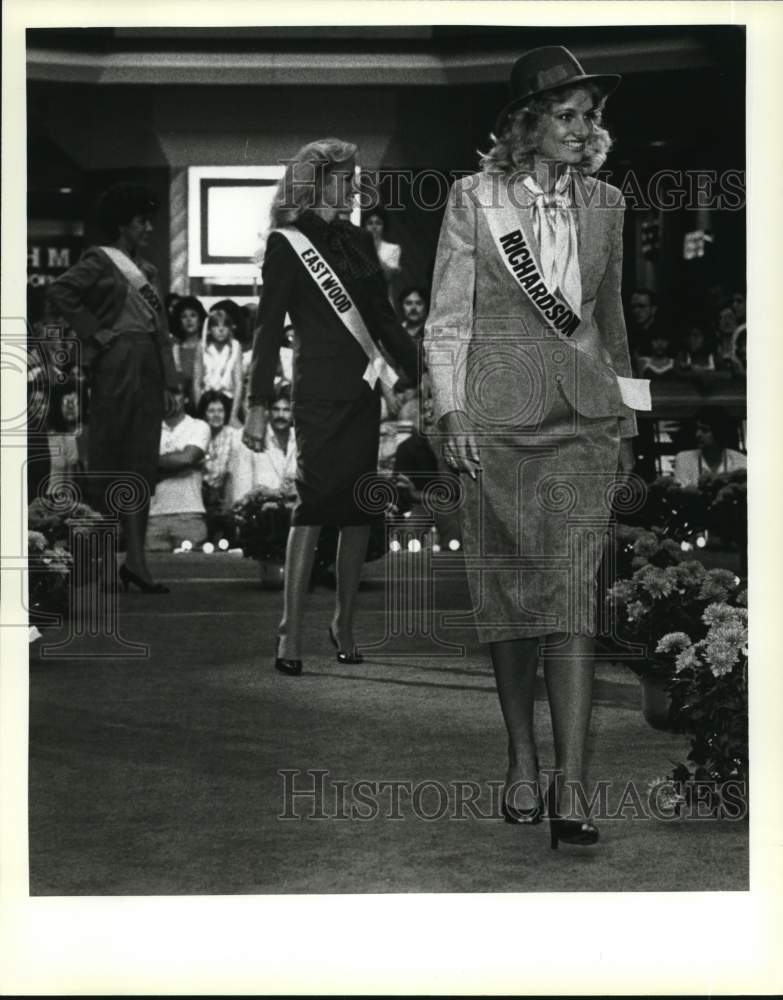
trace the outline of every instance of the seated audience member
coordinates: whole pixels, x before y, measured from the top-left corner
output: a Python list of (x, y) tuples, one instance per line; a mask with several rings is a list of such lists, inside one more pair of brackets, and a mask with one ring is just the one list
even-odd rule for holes
[(657, 332), (661, 331), (661, 324), (657, 315), (658, 311), (657, 294), (650, 289), (640, 287), (634, 289), (629, 298), (626, 313), (626, 322), (630, 349), (633, 356), (643, 355), (648, 352), (652, 341)]
[(746, 324), (746, 294), (744, 290), (738, 290), (731, 293), (731, 305), (736, 318), (737, 324)]
[[(731, 295), (731, 303), (733, 312), (736, 319), (736, 325), (729, 344), (723, 356), (727, 368), (735, 377), (744, 378), (746, 371), (746, 343), (747, 339), (746, 316), (746, 301), (745, 292), (737, 291)], [(728, 327), (730, 321), (726, 320), (724, 325)]]
[(249, 334), (252, 338), (252, 325), (248, 333), (247, 320), (248, 314), (244, 307), (240, 306), (237, 302), (230, 298), (226, 298), (214, 303), (210, 308), (210, 312), (222, 311), (228, 314), (232, 321), (234, 329), (234, 336), (244, 348)]
[(733, 339), (738, 323), (731, 299), (726, 299), (721, 303), (716, 320), (716, 330), (713, 339), (716, 346), (716, 353), (719, 359), (729, 359), (733, 352)]
[(290, 523), (291, 511), (296, 501), (295, 481), (297, 461), (297, 453), (291, 414), (290, 389), (284, 388), (278, 390), (270, 410), (270, 417), (266, 431), (266, 446), (263, 452), (254, 452), (241, 443), (238, 451), (236, 471), (236, 500), (260, 490), (266, 501), (257, 515), (258, 529), (267, 537), (268, 551), (279, 553), (278, 558), (272, 556), (259, 560), (263, 584), (267, 586), (281, 586), (283, 579), (283, 560)]
[[(426, 368), (423, 344), (424, 329), (428, 313), (428, 300), (426, 290), (418, 286), (413, 286), (403, 291), (398, 299), (399, 310), (402, 317), (402, 325), (417, 345), (419, 360), (419, 371), (424, 373)], [(382, 419), (398, 420), (400, 408), (407, 402), (418, 397), (418, 387), (412, 384), (406, 377), (402, 376), (392, 390), (381, 383), (382, 395), (386, 403), (385, 414), (382, 410)]]
[(263, 452), (254, 452), (241, 443), (237, 451), (234, 478), (234, 500), (240, 499), (250, 492), (261, 488), (273, 498), (294, 498), (296, 493), (295, 484), (297, 457), (295, 436), (292, 426), (292, 415), (289, 388), (280, 388), (270, 409), (270, 417), (266, 431), (266, 446)]
[(747, 464), (746, 456), (728, 446), (732, 433), (732, 423), (723, 410), (717, 407), (703, 407), (697, 415), (695, 437), (698, 448), (677, 452), (674, 464), (674, 479), (683, 486), (695, 486), (703, 476), (711, 476), (746, 468)]
[(241, 404), (242, 380), (242, 353), (240, 343), (236, 337), (236, 323), (231, 313), (225, 309), (213, 307), (208, 315), (203, 334), (201, 350), (197, 352), (194, 368), (194, 397), (197, 407), (203, 394), (210, 390), (220, 392), (227, 398), (230, 412), (229, 419), (232, 426), (239, 426), (238, 410)]
[(181, 375), (186, 398), (186, 412), (193, 414), (195, 410), (194, 393), (194, 372), (196, 357), (201, 348), (202, 333), (207, 314), (201, 302), (194, 296), (179, 297), (172, 310), (170, 324), (170, 329), (174, 339), (173, 351), (175, 363)]
[(424, 335), (424, 329), (429, 309), (427, 292), (423, 287), (413, 286), (403, 291), (398, 299), (399, 309), (403, 327), (416, 342), (420, 343)]
[(733, 351), (733, 357), (729, 359), (730, 371), (736, 378), (745, 379), (747, 370), (747, 357), (746, 353), (747, 343), (747, 332), (745, 324), (742, 324), (736, 328)]
[(241, 312), (243, 319), (241, 336), (236, 337), (240, 341), (241, 351), (241, 377), (242, 383), (241, 400), (237, 413), (238, 423), (243, 424), (245, 417), (245, 411), (249, 380), (257, 312), (257, 304), (249, 303), (241, 306)]
[(231, 525), (231, 508), (234, 501), (234, 478), (241, 446), (241, 429), (227, 425), (229, 405), (226, 397), (214, 390), (209, 390), (200, 398), (198, 416), (210, 427), (210, 438), (204, 461), (202, 493), (206, 514), (209, 539), (229, 536)]
[(386, 212), (379, 208), (373, 208), (366, 213), (363, 220), (363, 228), (372, 235), (383, 273), (390, 290), (390, 300), (392, 282), (401, 270), (401, 247), (397, 244), (387, 242), (384, 238), (387, 228)]
[(636, 365), (639, 377), (654, 380), (672, 377), (675, 369), (675, 361), (672, 350), (669, 335), (659, 329), (654, 332), (649, 344), (649, 350), (637, 358)]
[(697, 381), (711, 378), (718, 369), (713, 341), (707, 338), (702, 328), (697, 325), (691, 325), (687, 330), (685, 336), (685, 346), (678, 356), (677, 361), (677, 370), (679, 374), (688, 377), (695, 377)]
[(164, 305), (169, 322), (169, 329), (172, 330), (172, 323), (174, 311), (177, 303), (182, 297), (179, 293), (171, 292), (164, 297)]
[(150, 551), (168, 551), (181, 546), (184, 541), (189, 541), (195, 546), (204, 542), (207, 537), (207, 527), (202, 493), (203, 463), (209, 447), (211, 432), (207, 423), (186, 414), (184, 408), (185, 401), (184, 392), (181, 386), (175, 395), (176, 406), (173, 413), (163, 421), (160, 444), (159, 479), (150, 506), (145, 547)]
[(73, 479), (77, 474), (85, 471), (87, 451), (86, 434), (82, 417), (83, 410), (82, 401), (86, 401), (86, 394), (83, 390), (83, 383), (70, 379), (62, 384), (56, 384), (51, 387), (50, 406), (48, 417), (48, 439), (50, 458), (50, 466), (49, 493), (56, 491), (58, 485)]

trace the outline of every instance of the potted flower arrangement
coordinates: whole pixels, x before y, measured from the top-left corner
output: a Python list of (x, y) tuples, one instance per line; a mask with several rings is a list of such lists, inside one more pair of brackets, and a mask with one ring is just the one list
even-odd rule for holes
[(67, 506), (62, 506), (44, 497), (36, 497), (28, 506), (27, 522), (29, 531), (39, 532), (44, 535), (49, 545), (69, 542), (72, 531), (81, 532), (89, 531), (90, 525), (104, 522), (106, 518), (85, 503), (77, 502)]
[(263, 587), (277, 587), (282, 586), (286, 544), (295, 497), (279, 495), (261, 487), (250, 492), (235, 504), (232, 510), (238, 545), (242, 548), (244, 556), (256, 559), (259, 563), (261, 583)]
[(29, 625), (39, 628), (58, 624), (62, 616), (67, 613), (69, 602), (69, 581), (73, 559), (68, 549), (61, 544), (52, 545), (41, 531), (28, 531), (28, 585)]
[(647, 564), (651, 564), (663, 568), (680, 562), (684, 557), (681, 544), (669, 536), (665, 529), (659, 526), (647, 528), (619, 523), (614, 526), (613, 536), (614, 540), (614, 564), (613, 568), (615, 579), (627, 578), (636, 570)]
[(671, 631), (662, 636), (657, 645), (658, 652), (674, 658), (674, 672), (670, 684), (673, 701), (672, 712), (680, 727), (690, 734), (691, 740), (687, 760), (676, 765), (668, 779), (673, 785), (680, 804), (692, 803), (694, 799), (707, 802), (711, 814), (726, 815), (729, 801), (736, 816), (739, 803), (747, 801), (748, 757), (748, 629), (745, 591), (738, 594), (734, 605), (721, 601), (708, 604), (701, 615), (701, 638), (696, 639), (687, 631)]
[[(89, 532), (90, 525), (105, 521), (103, 516), (85, 504), (76, 502), (66, 507), (44, 497), (37, 497), (28, 505), (28, 576), (30, 623), (38, 627), (57, 624), (68, 609), (73, 562), (70, 543), (74, 534)], [(86, 579), (87, 574), (79, 574), (79, 579)]]
[[(617, 638), (622, 642), (641, 645), (643, 655), (625, 659), (628, 665), (641, 678), (643, 711), (648, 723), (659, 728), (670, 728), (676, 721), (669, 710), (668, 699), (670, 682), (675, 673), (674, 652), (658, 646), (662, 637), (672, 632), (683, 633), (696, 643), (704, 637), (706, 630), (703, 613), (710, 604), (723, 603), (736, 605), (741, 579), (730, 571), (718, 568), (707, 570), (698, 560), (676, 561), (664, 567), (648, 560), (632, 572), (630, 577), (616, 581), (609, 591)], [(651, 549), (650, 539), (643, 539)], [(652, 556), (661, 558), (656, 551)]]

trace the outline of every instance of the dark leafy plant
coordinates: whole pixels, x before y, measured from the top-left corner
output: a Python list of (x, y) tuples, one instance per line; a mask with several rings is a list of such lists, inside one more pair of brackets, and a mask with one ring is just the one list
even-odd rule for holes
[(706, 478), (700, 485), (707, 507), (708, 526), (727, 544), (734, 546), (742, 552), (747, 551), (747, 471), (743, 469), (711, 478)]
[(284, 562), (285, 551), (292, 510), (295, 502), (293, 498), (280, 496), (260, 488), (251, 492), (233, 506), (233, 516), (238, 545), (243, 549), (244, 556), (264, 561)]

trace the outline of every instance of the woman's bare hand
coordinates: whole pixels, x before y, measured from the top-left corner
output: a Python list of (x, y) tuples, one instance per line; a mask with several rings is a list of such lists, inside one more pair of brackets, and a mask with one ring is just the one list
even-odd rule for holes
[(265, 450), (265, 442), (267, 419), (266, 407), (258, 405), (248, 408), (242, 437), (243, 443), (254, 452), (260, 452)]
[(480, 458), (475, 436), (466, 414), (461, 411), (455, 410), (443, 415), (439, 422), (439, 428), (446, 433), (447, 438), (442, 450), (444, 459), (449, 467), (458, 473), (466, 472), (475, 480), (480, 469)]

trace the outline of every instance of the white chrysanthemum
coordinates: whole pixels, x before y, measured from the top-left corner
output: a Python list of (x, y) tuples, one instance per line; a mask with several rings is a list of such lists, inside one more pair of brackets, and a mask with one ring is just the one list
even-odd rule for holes
[(42, 533), (35, 531), (28, 531), (28, 551), (34, 550), (40, 552), (44, 551), (47, 547), (47, 542), (46, 538)]
[(737, 661), (738, 649), (734, 646), (726, 642), (719, 640), (705, 643), (705, 655), (714, 676), (718, 678), (730, 673)]
[(678, 654), (675, 660), (675, 672), (678, 673), (685, 669), (693, 667), (698, 664), (698, 659), (695, 646), (689, 646)]
[(662, 653), (680, 652), (692, 645), (692, 641), (686, 633), (682, 632), (673, 632), (665, 635), (659, 640), (656, 651)]
[(702, 616), (702, 620), (709, 626), (727, 624), (735, 620), (734, 611), (730, 606), (724, 603), (714, 603), (707, 606)]

